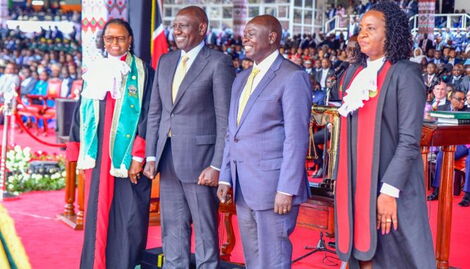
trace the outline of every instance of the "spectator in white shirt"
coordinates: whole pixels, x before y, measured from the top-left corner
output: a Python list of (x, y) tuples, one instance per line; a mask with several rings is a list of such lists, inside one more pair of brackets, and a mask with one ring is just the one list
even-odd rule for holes
[(5, 68), (4, 75), (0, 77), (0, 103), (4, 103), (4, 94), (7, 92), (16, 90), (19, 86), (20, 85), (20, 81), (19, 77), (17, 73), (17, 68), (15, 63), (13, 62), (8, 62)]

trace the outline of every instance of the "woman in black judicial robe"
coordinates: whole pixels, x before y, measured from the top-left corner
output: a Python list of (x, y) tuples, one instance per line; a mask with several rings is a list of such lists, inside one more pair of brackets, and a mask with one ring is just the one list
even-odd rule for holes
[(341, 122), (335, 206), (337, 252), (341, 260), (348, 262), (351, 268), (436, 268), (425, 197), (423, 166), (420, 154), (420, 140), (425, 99), (425, 87), (421, 78), (421, 71), (419, 65), (408, 61), (412, 46), (411, 35), (409, 31), (406, 16), (395, 3), (383, 1), (375, 5), (362, 17), (358, 39), (361, 50), (361, 59), (350, 66), (341, 79), (339, 90), (344, 102), (339, 110), (341, 116)]
[[(128, 23), (120, 19), (111, 19), (104, 27), (101, 42), (109, 64), (100, 70), (89, 68), (89, 73), (95, 71), (95, 74), (88, 74), (98, 78), (87, 80), (85, 75), (85, 85), (91, 88), (94, 80), (104, 80), (103, 85), (113, 85), (113, 83), (107, 83), (108, 69), (119, 70), (115, 65), (121, 65), (122, 72), (116, 77), (109, 78), (122, 82), (112, 89), (99, 87), (88, 90), (84, 87), (81, 95), (80, 104), (75, 111), (67, 152), (67, 159), (78, 161), (78, 167), (91, 168), (85, 170), (86, 178), (87, 198), (85, 236), (80, 265), (81, 269), (102, 268), (133, 268), (139, 264), (141, 252), (145, 249), (148, 227), (151, 180), (141, 175), (145, 153), (146, 120), (154, 72), (152, 68), (133, 55), (133, 33)], [(91, 111), (81, 108), (87, 98), (91, 104), (96, 104), (97, 111), (96, 116), (97, 125), (93, 132), (97, 134), (97, 143), (96, 158), (91, 162), (85, 161), (86, 165), (80, 163), (87, 154), (83, 139), (88, 140), (91, 134), (85, 133), (83, 115), (90, 117)], [(114, 167), (111, 158), (122, 157), (115, 155), (120, 145), (115, 144), (123, 130), (129, 140), (129, 146), (133, 149), (126, 152), (128, 160), (132, 157), (130, 164)], [(132, 108), (141, 106), (139, 111), (128, 110), (126, 100), (132, 97), (140, 98), (140, 103), (128, 105)], [(125, 121), (134, 116), (135, 128), (126, 125)], [(124, 111), (132, 111), (137, 113), (129, 113)]]

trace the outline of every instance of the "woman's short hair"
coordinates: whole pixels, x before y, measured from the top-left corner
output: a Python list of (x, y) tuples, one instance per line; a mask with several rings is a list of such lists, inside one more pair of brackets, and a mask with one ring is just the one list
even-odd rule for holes
[(128, 33), (132, 38), (131, 45), (129, 50), (133, 55), (134, 53), (134, 37), (132, 29), (129, 23), (126, 21), (122, 19), (118, 18), (114, 18), (109, 20), (108, 20), (104, 26), (101, 32), (98, 33), (98, 37), (97, 44), (98, 48), (102, 51), (103, 55), (105, 53), (104, 44), (104, 40), (103, 38), (107, 28), (110, 24), (117, 24), (122, 26), (126, 29)]

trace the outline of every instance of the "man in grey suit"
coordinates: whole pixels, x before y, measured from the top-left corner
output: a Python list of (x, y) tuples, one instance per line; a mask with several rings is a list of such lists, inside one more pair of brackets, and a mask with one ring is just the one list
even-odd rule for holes
[(266, 15), (253, 18), (245, 27), (243, 42), (247, 56), (254, 61), (254, 66), (238, 74), (233, 84), (229, 120), (218, 192), (219, 199), (223, 203), (228, 201), (228, 189), (233, 188), (238, 220), (247, 268), (291, 268), (292, 247), (289, 236), (294, 230), (300, 204), (306, 200), (308, 191), (305, 167), (305, 160), (308, 143), (308, 128), (311, 105), (311, 87), (308, 74), (296, 65), (285, 59), (278, 52), (282, 30), (281, 25), (275, 17)]
[(208, 22), (207, 15), (200, 7), (190, 6), (179, 11), (172, 26), (176, 43), (179, 50), (168, 53), (160, 59), (153, 86), (148, 117), (145, 175), (152, 179), (160, 171), (160, 198), (161, 204), (163, 249), (165, 256), (165, 268), (189, 268), (190, 254), (191, 223), (193, 223), (196, 236), (196, 258), (197, 268), (218, 268), (219, 258), (217, 219), (218, 202), (216, 193), (223, 152), (230, 98), (230, 90), (235, 74), (230, 58), (217, 51), (207, 48), (204, 43)]
[(321, 65), (322, 67), (321, 71), (315, 73), (315, 79), (319, 84), (320, 82), (321, 88), (322, 90), (326, 90), (327, 84), (326, 86), (326, 81), (331, 77), (335, 75), (334, 69), (332, 68), (331, 67), (331, 62), (328, 58), (324, 58), (321, 61)]

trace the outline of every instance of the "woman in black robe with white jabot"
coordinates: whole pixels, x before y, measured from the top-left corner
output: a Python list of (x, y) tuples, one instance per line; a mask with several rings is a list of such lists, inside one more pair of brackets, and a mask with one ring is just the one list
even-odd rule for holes
[(412, 47), (412, 41), (406, 16), (395, 3), (382, 0), (372, 7), (361, 19), (358, 41), (361, 51), (359, 59), (348, 68), (340, 80), (339, 91), (343, 101), (339, 111), (341, 118), (338, 164), (338, 172), (335, 198), (336, 242), (337, 252), (341, 260), (348, 262), (351, 268), (436, 268), (432, 238), (428, 219), (425, 192), (423, 165), (420, 152), (420, 142), (426, 91), (421, 75), (420, 65), (408, 61)]
[(142, 175), (145, 147), (146, 121), (154, 72), (153, 69), (133, 54), (133, 33), (128, 23), (120, 19), (112, 19), (105, 24), (100, 40), (106, 57), (91, 62), (83, 76), (84, 84), (79, 103), (75, 111), (70, 136), (70, 141), (67, 146), (67, 160), (77, 162), (77, 168), (85, 171), (86, 179), (86, 209), (85, 236), (80, 265), (81, 269), (103, 268), (122, 269), (134, 268), (139, 262), (141, 253), (145, 248), (147, 238), (151, 181)]

